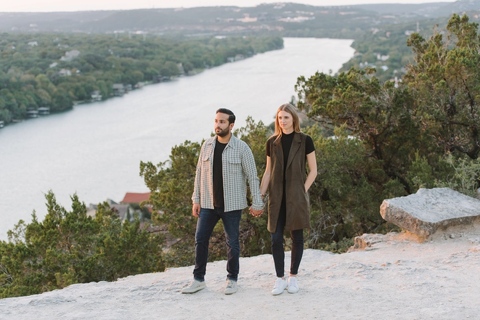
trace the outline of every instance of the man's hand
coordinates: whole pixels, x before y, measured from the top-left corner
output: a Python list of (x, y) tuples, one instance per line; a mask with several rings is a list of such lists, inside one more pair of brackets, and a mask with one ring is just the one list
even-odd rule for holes
[(199, 217), (200, 209), (200, 204), (196, 203), (194, 203), (192, 207), (192, 214), (193, 216), (198, 218)]

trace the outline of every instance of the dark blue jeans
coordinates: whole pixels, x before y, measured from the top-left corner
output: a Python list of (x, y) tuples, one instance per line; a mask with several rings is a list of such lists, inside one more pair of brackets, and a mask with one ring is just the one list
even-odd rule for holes
[(226, 238), (227, 252), (227, 278), (231, 280), (237, 281), (239, 270), (240, 247), (239, 238), (239, 227), (242, 209), (228, 212), (224, 212), (223, 208), (207, 209), (201, 208), (197, 224), (195, 238), (195, 267), (193, 272), (195, 280), (203, 281), (206, 273), (206, 267), (208, 259), (209, 240), (216, 224), (221, 219), (223, 224)]
[[(282, 203), (275, 233), (271, 233), (271, 241), (272, 253), (277, 277), (284, 277), (285, 267), (284, 236), (284, 232), (286, 220), (286, 211), (285, 204)], [(290, 235), (292, 240), (290, 274), (295, 275), (298, 273), (299, 266), (302, 259), (304, 243), (303, 229), (290, 231)]]

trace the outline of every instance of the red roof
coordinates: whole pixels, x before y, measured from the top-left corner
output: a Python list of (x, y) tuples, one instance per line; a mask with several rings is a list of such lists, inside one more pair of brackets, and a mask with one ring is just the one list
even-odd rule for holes
[(126, 204), (133, 203), (138, 204), (142, 202), (143, 201), (149, 200), (150, 194), (150, 192), (146, 193), (137, 193), (127, 192), (121, 202), (122, 204)]

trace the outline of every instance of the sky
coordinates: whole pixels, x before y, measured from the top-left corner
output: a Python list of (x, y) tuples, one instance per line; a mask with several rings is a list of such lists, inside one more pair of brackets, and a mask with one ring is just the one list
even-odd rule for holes
[(388, 3), (420, 3), (443, 2), (455, 2), (455, 0), (279, 0), (180, 0), (42, 0), (16, 0), (12, 1), (8, 0), (1, 0), (0, 7), (0, 12), (42, 12), (65, 11), (116, 10), (123, 10), (153, 8), (173, 8), (182, 7), (187, 8), (191, 7), (212, 6), (240, 6), (242, 7), (255, 6), (261, 3), (292, 2), (321, 6), (361, 4)]

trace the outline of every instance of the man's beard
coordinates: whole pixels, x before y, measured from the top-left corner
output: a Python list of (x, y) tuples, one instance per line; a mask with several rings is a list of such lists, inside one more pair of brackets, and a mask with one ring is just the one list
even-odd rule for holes
[(224, 137), (228, 135), (229, 134), (229, 130), (228, 128), (223, 130), (219, 128), (218, 128), (214, 131), (216, 131), (216, 135), (220, 137)]

